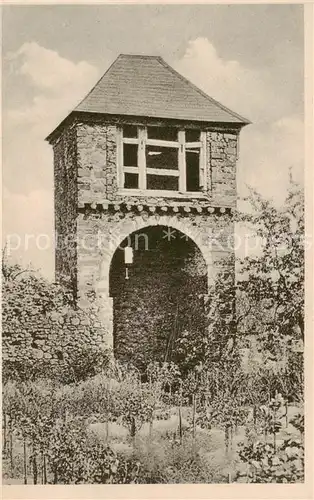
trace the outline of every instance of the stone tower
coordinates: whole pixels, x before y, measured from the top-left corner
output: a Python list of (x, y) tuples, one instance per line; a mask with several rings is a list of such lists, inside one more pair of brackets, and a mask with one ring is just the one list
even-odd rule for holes
[(159, 57), (148, 56), (120, 55), (87, 96), (47, 138), (54, 151), (55, 203), (55, 227), (58, 242), (55, 256), (56, 278), (67, 277), (81, 306), (96, 302), (107, 345), (114, 346), (118, 356), (127, 356), (127, 352), (141, 352), (140, 361), (144, 363), (151, 357), (168, 356), (173, 338), (192, 331), (198, 321), (218, 260), (224, 255), (233, 251), (233, 209), (236, 205), (236, 165), (240, 130), (248, 121), (212, 99), (175, 71)]

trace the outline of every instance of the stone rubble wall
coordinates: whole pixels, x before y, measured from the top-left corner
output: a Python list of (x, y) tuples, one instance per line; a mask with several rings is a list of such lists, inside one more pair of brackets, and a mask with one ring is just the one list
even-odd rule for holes
[(78, 220), (78, 239), (79, 243), (78, 262), (78, 289), (80, 298), (93, 297), (93, 293), (97, 288), (97, 284), (99, 280), (103, 281), (102, 285), (104, 290), (109, 292), (109, 275), (111, 260), (117, 248), (127, 236), (140, 229), (145, 235), (145, 228), (151, 225), (161, 225), (176, 229), (185, 234), (193, 240), (200, 250), (207, 264), (209, 274), (213, 277), (216, 265), (219, 260), (233, 252), (233, 238), (234, 224), (229, 214), (224, 215), (206, 214), (207, 215), (189, 213), (185, 216), (157, 215), (151, 215), (146, 212), (137, 213), (133, 212), (107, 212), (98, 213), (93, 212), (88, 215), (80, 214)]
[(237, 136), (229, 133), (207, 132), (208, 181), (210, 188), (209, 192), (214, 206), (236, 206), (237, 191), (236, 180), (237, 143)]
[[(54, 144), (55, 204), (55, 228), (58, 238), (56, 253), (56, 278), (65, 277), (71, 282), (73, 291), (79, 298), (81, 307), (88, 307), (92, 300), (97, 299), (100, 310), (96, 314), (94, 327), (70, 317), (65, 317), (59, 326), (49, 317), (44, 325), (35, 318), (26, 321), (22, 329), (6, 332), (3, 341), (3, 353), (6, 358), (36, 357), (57, 361), (61, 351), (65, 351), (67, 346), (76, 346), (79, 341), (89, 345), (112, 346), (112, 300), (109, 294), (109, 276), (111, 259), (117, 247), (127, 235), (139, 229), (158, 224), (172, 227), (181, 231), (193, 240), (200, 249), (205, 260), (210, 278), (214, 276), (217, 261), (232, 251), (234, 224), (230, 213), (212, 214), (203, 210), (207, 207), (236, 207), (236, 175), (237, 133), (207, 131), (207, 159), (208, 191), (203, 198), (166, 198), (142, 196), (124, 196), (118, 194), (116, 156), (116, 125), (107, 122), (85, 123), (76, 120), (65, 129)], [(97, 203), (103, 203), (131, 205), (133, 210), (97, 210)], [(164, 214), (150, 212), (142, 207), (165, 207)], [(95, 245), (94, 239), (100, 234), (106, 246)], [(187, 207), (191, 211), (173, 213), (172, 208)], [(217, 241), (211, 246), (207, 238), (213, 233)]]
[[(107, 203), (140, 206), (171, 208), (179, 209), (187, 206), (191, 209), (202, 210), (208, 206), (219, 207), (236, 207), (236, 172), (237, 134), (207, 131), (208, 191), (203, 198), (186, 199), (137, 196), (123, 196), (118, 193), (116, 155), (116, 125), (103, 122), (91, 124), (75, 122), (67, 128), (54, 146), (56, 230), (60, 241), (60, 235), (70, 234), (74, 239), (84, 237), (89, 233), (93, 234), (95, 230), (95, 219), (85, 211), (83, 227), (79, 211), (88, 204), (94, 207)], [(85, 255), (85, 251), (80, 248), (81, 255), (77, 253), (76, 241), (60, 246), (56, 252), (56, 277), (67, 276), (74, 284), (74, 288), (78, 287), (78, 294), (82, 293), (75, 277), (83, 273), (82, 268), (77, 269), (77, 262), (85, 258), (90, 261), (88, 265), (92, 266), (96, 257), (93, 250), (88, 251), (89, 257)], [(232, 237), (233, 223), (228, 221), (228, 214), (220, 218), (210, 214), (200, 214), (186, 213), (185, 225), (196, 227), (200, 233), (212, 228), (218, 231), (222, 225), (227, 227), (228, 238)], [(100, 219), (96, 225), (105, 235), (115, 228), (117, 219), (135, 217), (121, 213), (97, 215)], [(149, 226), (149, 214), (145, 214)], [(178, 214), (178, 219), (183, 216)]]
[(70, 282), (74, 291), (76, 290), (77, 267), (76, 266), (76, 229), (78, 196), (77, 173), (77, 152), (76, 125), (74, 124), (66, 129), (53, 148), (54, 154), (54, 202), (56, 242), (55, 263), (55, 271), (57, 280), (66, 277)]
[(207, 132), (207, 149), (206, 153), (207, 163), (207, 183), (208, 189), (203, 198), (181, 199), (169, 197), (165, 198), (148, 196), (132, 196), (118, 194), (116, 154), (116, 126), (108, 124), (94, 124), (78, 123), (77, 128), (78, 175), (78, 200), (80, 204), (89, 203), (101, 203), (108, 202), (135, 204), (177, 206), (184, 205), (188, 202), (190, 206), (205, 206), (210, 202), (213, 206), (236, 207), (236, 170), (237, 148), (237, 133)]
[(69, 311), (64, 314), (51, 314), (44, 319), (41, 314), (39, 317), (27, 318), (21, 323), (17, 325), (13, 324), (3, 329), (2, 338), (2, 356), (4, 360), (15, 361), (19, 361), (46, 360), (57, 365), (60, 361), (66, 360), (68, 351), (74, 352), (80, 349), (89, 348), (106, 349), (108, 344), (106, 340), (106, 332), (100, 322), (96, 311), (87, 313), (84, 311)]

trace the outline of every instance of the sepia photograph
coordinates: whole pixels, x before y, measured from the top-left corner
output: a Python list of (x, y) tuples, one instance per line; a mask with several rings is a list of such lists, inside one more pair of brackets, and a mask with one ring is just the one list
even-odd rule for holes
[(2, 485), (195, 485), (299, 483), (305, 482), (304, 367), (305, 319), (305, 251), (312, 247), (312, 234), (305, 230), (304, 171), (304, 6), (300, 4), (88, 4), (2, 4)]

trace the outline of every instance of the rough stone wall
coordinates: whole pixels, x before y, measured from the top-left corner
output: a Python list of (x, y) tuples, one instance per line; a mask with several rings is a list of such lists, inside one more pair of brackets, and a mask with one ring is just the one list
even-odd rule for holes
[(74, 123), (72, 126), (66, 129), (53, 147), (54, 155), (54, 189), (55, 211), (55, 230), (56, 236), (55, 269), (57, 280), (64, 279), (69, 280), (75, 293), (76, 293), (76, 280), (77, 274), (76, 269), (76, 231), (77, 209), (77, 195), (78, 191), (77, 180), (77, 152), (76, 127)]
[(186, 197), (187, 198), (166, 197), (168, 198), (141, 196), (118, 195), (116, 153), (116, 125), (105, 123), (90, 124), (84, 123), (77, 123), (78, 178), (78, 200), (81, 205), (85, 203), (105, 203), (106, 201), (120, 203), (139, 203), (155, 206), (159, 204), (174, 206), (184, 205), (187, 201), (195, 206), (204, 206), (210, 202), (213, 206), (232, 207), (236, 206), (236, 167), (237, 145), (237, 132), (229, 133), (207, 131), (207, 149), (206, 153), (207, 163), (207, 184), (208, 188), (203, 199)]
[(114, 200), (117, 190), (116, 140), (116, 127), (108, 124), (98, 124), (92, 125), (80, 123), (77, 126), (78, 173), (78, 200), (79, 204), (90, 203), (101, 203), (107, 200)]
[(161, 225), (176, 229), (182, 232), (192, 239), (202, 252), (208, 267), (209, 274), (213, 277), (215, 263), (225, 255), (233, 252), (233, 231), (234, 227), (232, 217), (228, 214), (201, 214), (191, 212), (185, 215), (152, 215), (146, 212), (102, 211), (93, 210), (86, 214), (80, 214), (78, 220), (78, 239), (79, 243), (78, 262), (78, 288), (81, 297), (92, 297), (100, 280), (104, 291), (109, 291), (109, 271), (111, 260), (116, 249), (127, 236), (133, 232), (151, 225)]
[(99, 315), (107, 335), (108, 346), (113, 347), (113, 300), (110, 296), (110, 267), (114, 253), (123, 240), (132, 233), (150, 226), (161, 225), (176, 229), (189, 237), (201, 251), (207, 267), (208, 285), (212, 283), (213, 278), (218, 269), (217, 261), (223, 257), (233, 252), (232, 246), (233, 236), (233, 223), (230, 214), (209, 214), (189, 213), (185, 215), (151, 215), (145, 212), (102, 211), (95, 210), (78, 216), (78, 230), (79, 238), (84, 244), (79, 243), (78, 260), (78, 286), (80, 303), (82, 307), (87, 306), (91, 299), (95, 299), (99, 307)]
[(235, 134), (216, 132), (207, 132), (207, 135), (208, 183), (210, 190), (211, 199), (216, 206), (235, 206), (237, 194), (236, 189), (236, 171), (237, 149), (237, 137)]
[[(164, 225), (180, 230), (194, 241), (200, 250), (206, 262), (209, 281), (214, 277), (217, 262), (220, 258), (233, 251), (233, 235), (234, 227), (229, 207), (236, 207), (236, 176), (237, 132), (221, 132), (207, 131), (207, 191), (202, 198), (177, 197), (126, 196), (118, 193), (117, 177), (116, 124), (100, 120), (92, 124), (77, 120), (65, 129), (54, 145), (56, 229), (59, 235), (76, 235), (77, 241), (56, 250), (56, 270), (57, 278), (63, 275), (68, 276), (76, 287), (81, 307), (88, 307), (91, 300), (96, 298), (100, 308), (99, 318), (102, 323), (108, 345), (112, 345), (113, 317), (113, 306), (109, 291), (109, 274), (111, 261), (117, 247), (123, 239), (133, 232), (151, 225)], [(222, 207), (221, 212), (217, 208)]]
[(8, 359), (44, 358), (56, 363), (67, 347), (75, 349), (78, 343), (89, 345), (111, 347), (113, 342), (113, 305), (109, 287), (110, 264), (116, 248), (130, 233), (152, 225), (162, 225), (177, 229), (193, 240), (200, 250), (206, 263), (209, 283), (214, 276), (218, 260), (222, 257), (233, 252), (233, 235), (234, 227), (231, 212), (224, 209), (214, 213), (210, 209), (214, 207), (236, 207), (236, 177), (237, 133), (207, 131), (207, 159), (208, 191), (202, 199), (118, 195), (116, 155), (116, 126), (107, 122), (90, 124), (74, 120), (54, 142), (55, 204), (55, 229), (57, 234), (56, 263), (56, 278), (68, 278), (75, 292), (77, 291), (82, 307), (88, 307), (95, 297), (99, 308), (91, 324), (85, 316), (78, 320), (66, 314), (61, 320), (48, 317), (46, 323), (38, 323), (35, 317), (27, 320), (21, 329), (7, 332), (3, 337), (3, 358)]
[[(237, 132), (207, 132), (207, 159), (208, 191), (204, 199), (187, 199), (118, 195), (117, 182), (116, 146), (116, 125), (100, 122), (93, 124), (77, 123), (78, 192), (78, 203), (82, 210), (78, 218), (77, 225), (79, 243), (78, 268), (79, 294), (83, 297), (94, 292), (104, 259), (95, 242), (96, 235), (100, 234), (109, 248), (103, 248), (102, 252), (111, 256), (119, 242), (119, 231), (122, 240), (127, 230), (131, 232), (139, 227), (148, 226), (154, 219), (154, 212), (141, 211), (144, 207), (163, 207), (170, 226), (175, 222), (181, 224), (183, 232), (187, 230), (197, 233), (197, 244), (204, 240), (203, 247), (209, 246), (206, 238), (211, 231), (218, 233), (218, 244), (212, 250), (212, 260), (219, 258), (232, 247), (233, 223), (229, 212), (218, 216), (213, 214), (196, 212), (209, 206), (218, 207), (234, 207), (236, 203), (236, 174)], [(109, 202), (118, 205), (117, 211), (113, 213), (101, 209), (101, 205)], [(140, 208), (134, 212), (123, 211), (119, 205), (122, 204)], [(167, 207), (176, 209), (178, 213), (171, 216), (167, 212)], [(189, 211), (184, 216), (179, 211), (187, 205)], [(94, 208), (87, 209), (85, 203)], [(226, 248), (226, 239), (228, 239), (228, 248)]]
[(3, 330), (2, 341), (2, 353), (3, 359), (11, 361), (19, 361), (39, 359), (48, 360), (56, 364), (66, 358), (68, 349), (75, 352), (78, 348), (89, 348), (93, 347), (101, 349), (107, 347), (106, 338), (103, 327), (98, 318), (97, 311), (85, 313), (85, 311), (78, 312), (69, 311), (61, 315), (57, 315), (49, 314), (44, 321), (42, 315), (39, 317), (27, 317), (24, 322), (17, 325), (13, 323), (7, 328)]

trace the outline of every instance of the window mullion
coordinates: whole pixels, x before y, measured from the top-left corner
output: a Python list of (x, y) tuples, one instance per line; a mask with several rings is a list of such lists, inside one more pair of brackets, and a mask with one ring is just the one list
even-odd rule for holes
[(178, 133), (179, 149), (178, 155), (179, 165), (179, 191), (182, 192), (186, 192), (186, 167), (185, 146), (185, 131), (181, 129)]
[(123, 134), (122, 129), (121, 127), (117, 127), (116, 133), (117, 155), (117, 179), (118, 187), (123, 188), (124, 186), (124, 181), (123, 160)]
[(207, 169), (206, 148), (206, 132), (201, 132), (201, 136), (200, 137), (201, 141), (200, 156), (200, 186), (205, 192), (207, 189)]
[(145, 151), (147, 135), (147, 131), (146, 128), (139, 128), (138, 134), (139, 136), (138, 158), (139, 176), (139, 189), (146, 189), (146, 162)]

